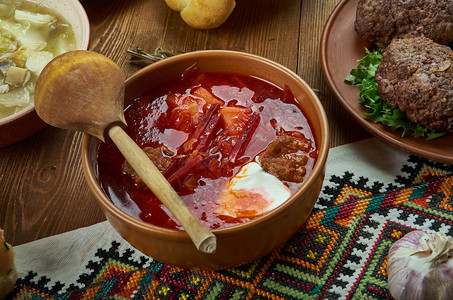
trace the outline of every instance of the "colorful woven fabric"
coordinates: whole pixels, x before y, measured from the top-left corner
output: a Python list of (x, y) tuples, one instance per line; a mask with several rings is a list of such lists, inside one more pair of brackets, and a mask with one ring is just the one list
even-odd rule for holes
[(81, 275), (77, 282), (84, 288), (59, 284), (48, 286), (48, 279), (32, 272), (27, 276), (19, 279), (15, 290), (11, 295), (12, 299), (153, 299), (391, 299), (387, 286), (386, 264), (388, 251), (392, 244), (406, 233), (417, 229), (431, 232), (440, 231), (453, 237), (453, 167), (428, 161), (410, 155), (407, 162), (391, 184), (384, 184), (372, 178), (365, 178), (347, 171), (341, 176), (335, 175), (328, 178), (314, 211), (297, 233), (286, 243), (278, 249), (260, 260), (235, 268), (218, 271), (192, 271), (169, 266), (143, 256), (138, 259), (131, 257), (134, 250), (118, 251), (119, 242), (113, 241), (109, 249), (96, 249), (97, 262), (91, 261), (87, 268), (92, 271)]

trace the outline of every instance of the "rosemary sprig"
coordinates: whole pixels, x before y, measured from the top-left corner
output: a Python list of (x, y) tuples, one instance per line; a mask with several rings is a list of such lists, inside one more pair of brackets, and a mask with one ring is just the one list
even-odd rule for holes
[(163, 49), (159, 47), (155, 49), (154, 53), (149, 53), (145, 52), (142, 48), (138, 47), (135, 48), (137, 49), (133, 50), (128, 49), (127, 52), (131, 54), (132, 55), (131, 59), (134, 60), (139, 60), (144, 61), (148, 64), (167, 58), (175, 55), (174, 53), (164, 50)]

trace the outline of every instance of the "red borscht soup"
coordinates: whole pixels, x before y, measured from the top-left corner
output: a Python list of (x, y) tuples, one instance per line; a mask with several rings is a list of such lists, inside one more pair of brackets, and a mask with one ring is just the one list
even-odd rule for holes
[[(126, 131), (146, 153), (175, 189), (192, 212), (210, 229), (225, 227), (248, 221), (279, 205), (298, 189), (311, 171), (317, 157), (317, 150), (310, 124), (290, 90), (281, 88), (259, 78), (233, 73), (202, 72), (194, 65), (182, 75), (146, 93), (130, 102), (124, 111), (128, 126)], [(118, 207), (127, 213), (146, 222), (163, 227), (182, 229), (179, 223), (141, 180), (111, 141), (100, 143), (97, 156), (99, 179), (103, 190)]]

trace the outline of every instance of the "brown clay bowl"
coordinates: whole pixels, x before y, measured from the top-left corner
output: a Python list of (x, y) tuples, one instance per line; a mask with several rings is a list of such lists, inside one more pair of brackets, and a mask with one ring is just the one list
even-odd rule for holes
[[(39, 118), (35, 111), (34, 105), (5, 118), (0, 119), (0, 147), (8, 146), (24, 139), (30, 136), (44, 128), (46, 124)], [(40, 3), (52, 9), (62, 16), (69, 24), (71, 24), (74, 31), (77, 45), (77, 50), (88, 50), (90, 39), (90, 24), (86, 13), (83, 7), (78, 0), (39, 0)]]
[(319, 152), (319, 156), (311, 174), (298, 190), (282, 205), (249, 222), (230, 227), (212, 230), (217, 238), (217, 251), (212, 254), (200, 253), (195, 247), (185, 231), (167, 229), (149, 224), (130, 216), (115, 206), (102, 190), (98, 181), (96, 156), (99, 140), (85, 134), (82, 144), (82, 162), (84, 173), (90, 189), (99, 203), (107, 219), (120, 235), (134, 247), (153, 258), (165, 263), (185, 268), (200, 269), (217, 269), (235, 266), (255, 260), (271, 252), (290, 238), (300, 227), (310, 213), (319, 195), (323, 182), (325, 165), (328, 153), (329, 142), (328, 122), (323, 108), (315, 93), (300, 77), (283, 66), (262, 57), (240, 52), (213, 50), (215, 51), (200, 51), (178, 55), (150, 65), (138, 71), (126, 80), (125, 103), (171, 78), (177, 77), (196, 62), (202, 71), (234, 72), (256, 76), (269, 81), (281, 87), (287, 84), (297, 98), (312, 126)]

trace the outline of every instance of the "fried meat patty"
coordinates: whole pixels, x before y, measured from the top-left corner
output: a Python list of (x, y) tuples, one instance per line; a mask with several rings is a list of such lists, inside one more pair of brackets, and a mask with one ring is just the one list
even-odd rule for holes
[(438, 43), (447, 45), (453, 41), (453, 0), (359, 0), (354, 27), (356, 32), (360, 35), (362, 39), (372, 45), (383, 48), (389, 44), (392, 39), (402, 37), (408, 35), (415, 36), (419, 36), (423, 35)]
[(397, 107), (406, 114), (410, 121), (441, 131), (453, 132), (453, 50), (447, 46), (438, 44), (425, 37), (407, 37), (393, 40), (384, 50), (382, 61), (379, 65), (375, 75), (378, 86), (378, 92), (382, 99), (393, 108)]

